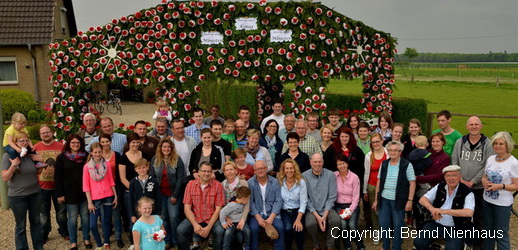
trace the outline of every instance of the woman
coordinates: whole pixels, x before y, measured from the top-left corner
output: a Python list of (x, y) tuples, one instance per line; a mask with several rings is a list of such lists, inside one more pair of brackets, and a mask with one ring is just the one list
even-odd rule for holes
[(177, 246), (176, 230), (179, 224), (180, 207), (183, 195), (182, 194), (182, 186), (185, 173), (185, 169), (184, 164), (177, 152), (174, 144), (169, 137), (167, 137), (160, 140), (155, 154), (150, 163), (150, 175), (157, 179), (160, 187), (162, 198), (162, 213), (162, 217), (166, 231), (171, 233), (166, 234), (165, 242), (172, 247)]
[(264, 128), (263, 135), (259, 141), (259, 145), (267, 149), (270, 154), (272, 161), (272, 166), (276, 166), (279, 160), (282, 150), (284, 144), (278, 135), (278, 131), (279, 125), (274, 119), (270, 119), (272, 120), (267, 121)]
[(329, 146), (332, 144), (333, 128), (330, 124), (326, 124), (320, 129), (320, 133), (322, 140), (322, 141), (320, 144), (323, 153), (324, 152), (329, 148)]
[(295, 238), (297, 249), (300, 250), (304, 249), (304, 244), (303, 217), (306, 210), (307, 200), (308, 199), (306, 183), (302, 177), (297, 162), (292, 159), (287, 159), (281, 163), (279, 172), (277, 178), (279, 181), (281, 188), (281, 196), (283, 200), (281, 212), (281, 216), (284, 226), (284, 239), (285, 249), (291, 250), (293, 238)]
[(415, 141), (417, 137), (417, 136), (422, 135), (421, 124), (421, 123), (418, 119), (414, 118), (411, 118), (409, 122), (408, 129), (408, 133), (402, 140), (403, 143), (405, 147), (404, 148), (402, 156), (405, 158), (407, 158), (411, 151), (416, 148), (415, 145)]
[(349, 114), (349, 117), (346, 122), (346, 127), (350, 128), (355, 136), (356, 140), (358, 137), (358, 130), (361, 119), (358, 113), (354, 112)]
[(116, 240), (118, 248), (124, 248), (124, 243), (122, 240), (122, 227), (121, 208), (123, 193), (121, 193), (121, 186), (120, 178), (118, 174), (118, 165), (121, 157), (119, 153), (111, 150), (111, 134), (102, 133), (99, 138), (99, 141), (102, 147), (102, 151), (103, 157), (107, 163), (111, 170), (116, 186), (117, 198), (118, 198), (117, 202), (119, 205), (113, 208), (113, 217), (115, 232)]
[[(26, 221), (27, 213), (29, 217), (31, 236), (34, 249), (43, 249), (44, 242), (42, 237), (40, 215), (41, 191), (38, 181), (36, 165), (32, 160), (41, 160), (41, 157), (33, 154), (28, 154), (23, 157), (18, 157), (14, 159), (9, 159), (9, 153), (4, 153), (2, 161), (2, 180), (8, 184), (8, 199), (16, 221), (15, 230), (15, 239), (16, 249), (29, 249), (26, 233)], [(13, 137), (13, 142), (20, 148), (27, 148), (30, 142), (29, 137), (25, 132), (17, 132)], [(16, 167), (21, 171), (15, 172)]]
[(77, 222), (78, 214), (81, 218), (81, 229), (84, 244), (87, 249), (94, 248), (90, 242), (89, 227), (89, 218), (86, 197), (82, 189), (83, 181), (83, 167), (86, 162), (87, 154), (85, 150), (85, 144), (83, 138), (76, 134), (71, 134), (67, 137), (63, 152), (56, 158), (55, 174), (56, 192), (59, 203), (64, 203), (67, 211), (68, 227), (70, 238), (70, 249), (77, 249)]
[[(416, 183), (414, 171), (412, 164), (408, 161), (400, 156), (404, 146), (400, 142), (392, 141), (387, 144), (387, 149), (390, 159), (383, 161), (378, 174), (378, 179), (376, 187), (376, 196), (372, 206), (375, 211), (378, 211), (380, 228), (393, 230), (393, 245), (392, 249), (401, 249), (402, 242), (401, 233), (404, 222), (405, 211), (411, 211), (412, 207)], [(384, 236), (383, 241), (383, 249), (391, 249), (390, 244), (390, 238)]]
[(213, 178), (219, 180), (217, 181), (221, 181), (225, 178), (221, 172), (221, 168), (225, 160), (222, 148), (213, 144), (212, 141), (213, 136), (211, 128), (206, 128), (201, 130), (201, 141), (191, 153), (189, 164), (189, 170), (191, 174), (189, 179), (195, 179), (199, 177), (198, 171), (199, 167), (202, 162), (207, 161), (213, 164)]
[[(378, 173), (381, 166), (382, 162), (388, 159), (388, 153), (386, 149), (382, 146), (383, 138), (379, 133), (374, 132), (371, 134), (371, 138), (370, 145), (371, 151), (365, 156), (364, 165), (365, 172), (363, 176), (365, 185), (363, 187), (363, 198), (365, 201), (372, 202), (375, 200), (376, 185), (378, 180)], [(371, 221), (374, 230), (379, 230), (378, 215), (376, 212), (371, 212)], [(379, 245), (379, 240), (374, 239), (374, 245)], [(369, 209), (371, 208), (364, 207), (364, 209)]]
[(281, 163), (285, 161), (287, 159), (292, 159), (296, 161), (299, 167), (300, 172), (304, 173), (303, 172), (311, 168), (310, 165), (309, 157), (306, 153), (302, 152), (299, 148), (299, 144), (300, 138), (298, 134), (294, 132), (290, 132), (287, 136), (287, 140), (286, 141), (288, 146), (288, 150), (283, 154), (281, 156), (279, 160), (279, 165), (277, 166), (275, 171), (278, 172), (280, 168)]
[[(351, 232), (358, 229), (358, 220), (360, 212), (360, 208), (359, 204), (360, 198), (360, 177), (348, 170), (348, 158), (342, 154), (336, 155), (336, 163), (338, 170), (334, 172), (336, 177), (337, 193), (337, 197), (334, 208), (339, 215), (344, 208), (349, 217), (341, 220), (341, 230)], [(364, 249), (365, 246), (360, 236), (352, 239), (356, 242), (357, 249)], [(342, 237), (343, 243), (345, 249), (352, 249), (351, 243), (348, 237)]]
[(375, 130), (375, 132), (379, 133), (383, 136), (384, 140), (390, 139), (392, 136), (392, 131), (393, 121), (390, 114), (385, 111), (380, 113), (378, 122), (378, 126)]
[(392, 132), (392, 136), (388, 139), (384, 141), (383, 146), (387, 145), (389, 141), (394, 141), (401, 142), (403, 145), (402, 138), (402, 137), (404, 129), (404, 125), (401, 123), (394, 123), (393, 125)]
[(256, 161), (261, 160), (265, 161), (269, 171), (273, 170), (273, 162), (268, 149), (259, 145), (259, 141), (260, 133), (257, 129), (249, 129), (247, 133), (248, 142), (245, 147), (247, 154), (246, 159), (246, 163), (253, 166)]
[(483, 206), (484, 230), (499, 232), (501, 237), (489, 237), (484, 240), (484, 249), (494, 249), (496, 244), (499, 249), (510, 249), (509, 233), (510, 213), (514, 201), (513, 192), (518, 190), (518, 160), (511, 154), (515, 144), (511, 136), (508, 132), (497, 132), (491, 139), (493, 149), (496, 154), (491, 156), (487, 159), (485, 171), (482, 182), (485, 189)]

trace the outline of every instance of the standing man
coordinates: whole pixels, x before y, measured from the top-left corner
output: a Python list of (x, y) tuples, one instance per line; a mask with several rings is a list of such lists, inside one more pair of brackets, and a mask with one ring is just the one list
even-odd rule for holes
[(138, 120), (140, 121), (135, 122), (133, 132), (137, 134), (140, 138), (140, 145), (139, 149), (144, 153), (151, 158), (155, 155), (156, 151), (156, 147), (158, 146), (159, 140), (154, 137), (148, 136), (147, 133), (148, 123), (142, 120)]
[(340, 121), (340, 110), (339, 110), (335, 108), (328, 111), (330, 112), (327, 113), (330, 124), (333, 128), (333, 134), (332, 139), (335, 139), (337, 135), (338, 130), (345, 125), (341, 122)]
[(191, 153), (197, 145), (197, 144), (194, 138), (185, 135), (184, 122), (178, 119), (172, 120), (172, 127), (174, 135), (173, 134), (172, 140), (175, 145), (175, 148), (183, 163), (184, 163), (186, 181), (188, 176), (190, 176), (189, 168), (190, 156)]
[(314, 137), (317, 141), (319, 144), (322, 140), (320, 133), (320, 130), (318, 129), (319, 121), (319, 117), (317, 113), (315, 112), (311, 112), (306, 116), (307, 122), (307, 130), (306, 135)]
[(280, 99), (275, 99), (272, 105), (273, 113), (267, 117), (262, 120), (260, 127), (261, 128), (260, 132), (263, 133), (265, 126), (266, 122), (273, 119), (274, 120), (279, 124), (279, 130), (285, 127), (283, 122), (285, 117), (286, 116), (282, 113), (283, 109), (283, 101)]
[[(214, 249), (218, 250), (222, 249), (223, 245), (224, 230), (219, 221), (219, 212), (225, 204), (225, 196), (222, 184), (212, 178), (212, 164), (206, 161), (201, 163), (199, 171), (201, 177), (189, 182), (186, 188), (183, 201), (184, 205), (184, 210), (186, 218), (177, 228), (178, 240), (178, 248), (181, 250), (200, 249), (201, 238), (207, 238), (212, 231), (214, 242)], [(193, 247), (188, 247), (192, 238), (194, 242)]]
[(225, 122), (224, 118), (220, 116), (220, 108), (218, 104), (213, 104), (211, 107), (211, 115), (207, 117), (204, 118), (203, 123), (204, 124), (208, 126), (210, 126), (210, 123), (214, 120), (219, 120), (222, 124)]
[(54, 206), (56, 216), (56, 220), (59, 227), (58, 231), (61, 236), (67, 240), (68, 240), (69, 236), (67, 224), (67, 216), (65, 206), (64, 204), (59, 204), (57, 200), (57, 196), (55, 191), (54, 174), (55, 169), (54, 166), (57, 156), (62, 153), (64, 145), (61, 143), (54, 140), (52, 128), (45, 124), (40, 126), (39, 132), (41, 141), (34, 145), (34, 149), (37, 154), (42, 157), (42, 161), (47, 165), (39, 170), (38, 177), (39, 184), (41, 188), (42, 198), (40, 207), (41, 227), (44, 244), (48, 240), (48, 236), (51, 230), (51, 221), (50, 217), (51, 203), (52, 202)]
[(286, 143), (286, 138), (287, 134), (291, 132), (295, 132), (295, 127), (294, 129), (296, 119), (295, 118), (293, 114), (286, 114), (284, 120), (283, 125), (284, 123), (284, 128), (280, 129), (279, 128), (279, 133), (278, 133), (281, 140), (283, 140), (284, 143)]
[(326, 247), (330, 249), (335, 249), (335, 240), (331, 233), (331, 229), (335, 227), (340, 227), (341, 220), (339, 216), (333, 208), (337, 197), (337, 188), (335, 175), (329, 170), (323, 168), (323, 158), (321, 153), (316, 153), (311, 156), (310, 161), (311, 169), (305, 171), (302, 175), (306, 182), (307, 186), (308, 196), (307, 211), (305, 217), (305, 224), (307, 231), (311, 238), (313, 243), (313, 249), (320, 248), (318, 233), (319, 230), (326, 233)]
[[(126, 135), (118, 133), (114, 133), (114, 129), (113, 120), (109, 117), (105, 117), (101, 119), (100, 123), (102, 132), (111, 135), (112, 140), (111, 143), (111, 149), (116, 152), (118, 152), (121, 156), (124, 152), (124, 148), (126, 143)], [(99, 142), (99, 136), (98, 136), (94, 138), (90, 141), (90, 142), (86, 148), (87, 152), (90, 152), (90, 147), (93, 143), (98, 142)]]
[[(466, 127), (469, 133), (456, 141), (451, 158), (452, 164), (460, 166), (461, 178), (460, 182), (472, 190), (475, 198), (474, 223), (476, 229), (481, 230), (483, 227), (483, 214), (482, 209), (484, 188), (481, 181), (484, 171), (487, 159), (494, 154), (493, 148), (490, 141), (485, 135), (481, 134), (481, 130), (483, 127), (482, 121), (478, 117), (472, 116), (467, 121)], [(481, 239), (476, 239), (474, 245), (474, 249), (482, 249), (483, 243)]]
[(246, 105), (241, 105), (238, 110), (238, 116), (245, 124), (245, 126), (246, 130), (253, 129), (261, 130), (260, 129), (260, 127), (256, 124), (250, 121), (250, 108)]
[(185, 129), (185, 134), (195, 139), (197, 145), (201, 142), (200, 136), (201, 130), (205, 128), (209, 128), (209, 126), (204, 124), (203, 125), (204, 113), (203, 109), (199, 108), (195, 108), (193, 111), (193, 115), (192, 119), (194, 120), (194, 123), (186, 128)]
[(284, 232), (283, 223), (280, 217), (280, 212), (283, 201), (281, 195), (281, 188), (277, 179), (267, 174), (268, 170), (265, 161), (259, 160), (254, 163), (254, 176), (248, 180), (248, 185), (253, 194), (250, 198), (250, 214), (249, 225), (251, 232), (250, 249), (255, 250), (259, 249), (259, 230), (263, 227), (266, 231), (266, 228), (272, 225), (277, 231), (279, 235), (278, 239), (274, 240), (273, 248), (278, 250), (280, 249), (284, 249)]
[(85, 145), (88, 145), (93, 138), (99, 136), (100, 136), (101, 130), (96, 127), (97, 121), (96, 117), (94, 114), (90, 113), (86, 113), (83, 117), (83, 124), (84, 128), (82, 128), (78, 131), (78, 135), (85, 139)]
[(217, 120), (213, 120), (210, 124), (211, 129), (213, 134), (213, 144), (222, 148), (225, 158), (225, 162), (230, 160), (232, 152), (232, 144), (225, 140), (221, 138), (221, 136), (223, 132), (223, 123), (220, 122), (222, 121)]
[(452, 120), (451, 117), (451, 113), (447, 110), (441, 110), (437, 115), (437, 119), (439, 127), (439, 129), (433, 131), (432, 134), (434, 134), (438, 132), (442, 132), (444, 134), (446, 141), (446, 143), (443, 148), (446, 153), (451, 157), (456, 141), (462, 137), (462, 134), (456, 130), (451, 127), (450, 124)]
[(172, 131), (168, 128), (168, 122), (165, 118), (161, 117), (159, 118), (157, 118), (155, 123), (155, 127), (152, 131), (148, 133), (148, 136), (156, 138), (158, 140), (159, 140), (168, 136), (173, 136), (173, 135)]
[[(316, 140), (315, 138), (306, 135), (307, 127), (307, 121), (301, 119), (296, 121), (295, 126), (295, 130), (296, 132), (299, 136), (299, 146), (300, 150), (308, 155), (312, 155), (316, 153), (322, 153), (320, 146), (320, 145)], [(286, 142), (283, 147), (283, 153), (284, 153), (288, 150), (288, 146)]]
[(246, 125), (244, 121), (240, 119), (237, 119), (235, 123), (235, 130), (234, 132), (236, 136), (236, 142), (239, 148), (245, 148), (248, 141), (248, 139), (246, 135)]

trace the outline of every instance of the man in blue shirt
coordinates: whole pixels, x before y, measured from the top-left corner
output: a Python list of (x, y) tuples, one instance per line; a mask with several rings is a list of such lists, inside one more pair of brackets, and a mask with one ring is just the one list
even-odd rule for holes
[(193, 124), (185, 128), (185, 136), (189, 136), (194, 138), (198, 145), (201, 141), (200, 137), (201, 135), (201, 130), (205, 128), (211, 128), (207, 125), (203, 124), (204, 114), (203, 109), (199, 108), (195, 108), (193, 111), (193, 115), (192, 119), (194, 122)]

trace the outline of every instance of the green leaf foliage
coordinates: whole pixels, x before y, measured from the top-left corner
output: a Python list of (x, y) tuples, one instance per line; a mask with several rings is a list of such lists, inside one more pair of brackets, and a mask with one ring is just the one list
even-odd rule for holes
[(11, 117), (15, 112), (19, 112), (23, 114), (27, 117), (29, 112), (30, 111), (38, 108), (38, 105), (30, 93), (21, 90), (15, 89), (0, 89), (0, 100), (2, 103), (3, 118), (4, 122), (10, 121)]

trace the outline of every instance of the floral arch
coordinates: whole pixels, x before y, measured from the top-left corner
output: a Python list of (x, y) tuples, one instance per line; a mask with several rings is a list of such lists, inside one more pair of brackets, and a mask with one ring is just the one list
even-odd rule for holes
[(80, 127), (83, 114), (89, 111), (88, 98), (85, 93), (93, 83), (119, 83), (125, 86), (139, 88), (149, 85), (157, 86), (156, 96), (166, 97), (172, 107), (174, 117), (187, 117), (194, 106), (200, 104), (198, 97), (200, 81), (228, 80), (242, 82), (256, 82), (259, 117), (269, 114), (272, 98), (283, 97), (285, 84), (292, 83), (293, 100), (289, 108), (299, 116), (315, 110), (325, 117), (326, 105), (324, 91), (330, 78), (363, 78), (363, 97), (360, 101), (367, 112), (392, 110), (392, 88), (394, 83), (393, 58), (395, 51), (395, 39), (358, 21), (352, 20), (321, 4), (309, 2), (267, 2), (263, 0), (258, 3), (246, 2), (193, 1), (189, 2), (164, 2), (156, 7), (139, 11), (132, 15), (121, 17), (104, 26), (92, 27), (87, 32), (79, 32), (77, 37), (50, 44), (50, 66), (53, 72), (48, 79), (53, 82), (52, 123), (59, 129), (58, 137), (62, 137), (69, 131), (75, 131)]

